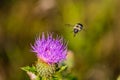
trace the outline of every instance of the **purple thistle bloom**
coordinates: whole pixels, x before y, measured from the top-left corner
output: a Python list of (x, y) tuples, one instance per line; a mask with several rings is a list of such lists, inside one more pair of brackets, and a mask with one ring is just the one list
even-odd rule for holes
[(37, 53), (37, 57), (44, 61), (48, 63), (57, 63), (65, 59), (67, 54), (67, 44), (65, 43), (63, 43), (63, 38), (62, 38), (58, 36), (57, 35), (56, 39), (53, 38), (53, 34), (49, 33), (47, 36), (47, 37), (46, 39), (44, 34), (43, 32), (41, 39), (39, 36), (35, 41), (34, 46), (32, 46), (33, 52)]

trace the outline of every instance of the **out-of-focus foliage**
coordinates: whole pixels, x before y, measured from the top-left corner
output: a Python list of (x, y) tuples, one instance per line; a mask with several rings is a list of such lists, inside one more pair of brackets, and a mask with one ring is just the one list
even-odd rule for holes
[[(74, 60), (74, 65), (72, 69), (71, 74), (75, 77), (70, 79), (79, 80), (116, 80), (120, 73), (120, 19), (120, 4), (119, 6), (120, 0), (1, 0), (0, 3), (0, 80), (25, 80), (29, 79), (27, 75), (20, 68), (23, 66), (29, 65), (33, 64), (36, 59), (35, 55), (31, 52), (31, 48), (30, 46), (33, 42), (35, 37), (43, 32), (53, 32), (57, 34), (62, 35), (65, 39), (69, 41), (68, 45), (70, 50), (73, 52)], [(81, 31), (76, 37), (73, 37), (72, 28), (64, 26), (66, 25), (64, 24), (74, 24), (79, 22), (81, 23), (85, 26), (85, 31)]]

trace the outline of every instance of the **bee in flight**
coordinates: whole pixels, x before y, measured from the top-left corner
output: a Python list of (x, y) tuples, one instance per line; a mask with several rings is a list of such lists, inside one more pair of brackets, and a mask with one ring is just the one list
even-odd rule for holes
[[(74, 34), (74, 38), (78, 32), (79, 33), (82, 29), (83, 31), (83, 25), (80, 23), (76, 23), (73, 27), (73, 31), (72, 31)], [(72, 26), (73, 25), (67, 24), (68, 26)]]

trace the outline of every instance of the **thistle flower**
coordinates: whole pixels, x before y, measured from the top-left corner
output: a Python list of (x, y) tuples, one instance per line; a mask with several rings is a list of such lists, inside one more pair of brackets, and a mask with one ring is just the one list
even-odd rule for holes
[(55, 77), (55, 79), (58, 78), (62, 78), (58, 80), (60, 80), (63, 78), (59, 77), (56, 77), (57, 72), (58, 73), (60, 73), (60, 71), (62, 71), (67, 67), (65, 66), (57, 66), (60, 64), (58, 63), (66, 59), (67, 53), (67, 46), (66, 42), (64, 42), (62, 37), (57, 36), (56, 38), (53, 38), (53, 34), (51, 33), (47, 34), (47, 37), (45, 37), (44, 32), (41, 37), (38, 37), (35, 41), (34, 45), (30, 46), (32, 47), (32, 52), (35, 52), (38, 59), (35, 64), (36, 65), (34, 65), (31, 67), (28, 66), (26, 67), (21, 68), (22, 70), (27, 71), (27, 72), (31, 79), (38, 80), (54, 80)]
[(36, 53), (37, 57), (47, 63), (51, 64), (58, 63), (65, 59), (66, 58), (67, 50), (67, 44), (63, 42), (63, 38), (58, 36), (55, 38), (53, 38), (53, 34), (51, 33), (47, 34), (47, 38), (46, 39), (44, 34), (43, 32), (41, 39), (39, 36), (37, 39), (36, 38), (34, 45), (32, 47), (33, 50), (32, 51)]

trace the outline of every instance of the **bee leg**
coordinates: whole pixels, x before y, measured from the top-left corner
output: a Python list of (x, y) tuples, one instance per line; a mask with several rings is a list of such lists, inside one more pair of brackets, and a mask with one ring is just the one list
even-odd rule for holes
[(74, 34), (74, 38), (76, 36), (75, 32)]

